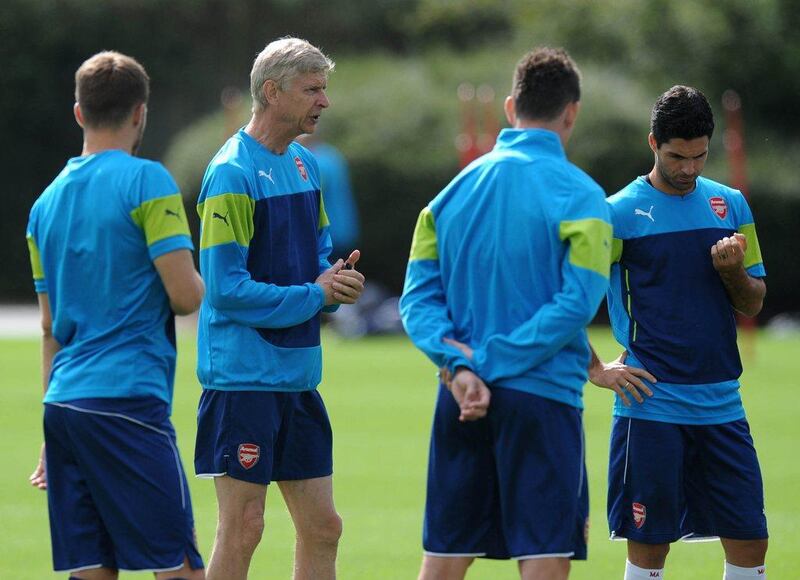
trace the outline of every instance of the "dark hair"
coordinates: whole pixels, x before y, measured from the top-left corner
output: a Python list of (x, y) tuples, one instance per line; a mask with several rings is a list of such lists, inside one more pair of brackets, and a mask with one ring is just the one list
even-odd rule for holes
[(83, 63), (75, 73), (75, 98), (79, 105), (86, 125), (90, 127), (119, 127), (131, 113), (137, 105), (147, 102), (149, 95), (149, 78), (143, 66), (131, 57), (112, 51), (105, 51), (94, 55)]
[(517, 65), (513, 79), (512, 96), (514, 100), (516, 113), (519, 117), (529, 120), (551, 120), (561, 113), (566, 105), (580, 100), (580, 72), (565, 50), (546, 47), (538, 47), (521, 58)]
[(698, 90), (689, 86), (675, 85), (659, 97), (652, 110), (651, 117), (651, 129), (658, 147), (674, 138), (689, 140), (706, 136), (710, 139), (713, 135), (714, 127), (713, 113), (705, 96)]

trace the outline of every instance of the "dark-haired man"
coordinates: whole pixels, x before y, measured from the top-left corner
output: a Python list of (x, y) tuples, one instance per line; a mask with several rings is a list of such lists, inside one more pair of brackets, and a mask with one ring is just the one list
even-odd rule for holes
[(576, 66), (563, 50), (540, 48), (524, 56), (516, 67), (511, 95), (505, 101), (506, 117), (513, 128), (501, 132), (494, 150), (469, 165), (421, 212), (415, 231), (400, 309), (404, 325), (415, 344), (453, 379), (439, 386), (431, 443), (423, 543), (425, 552), (420, 579), (462, 579), (475, 557), (516, 559), (522, 579), (566, 579), (572, 559), (585, 559), (588, 508), (582, 425), (582, 390), (590, 355), (585, 328), (595, 313), (608, 285), (611, 229), (603, 191), (591, 178), (567, 160), (564, 148), (571, 135), (579, 109), (580, 79)]
[[(715, 123), (710, 106), (700, 90), (676, 85), (659, 98), (652, 111), (649, 144), (655, 156), (654, 168), (609, 199), (614, 229), (613, 263), (608, 301), (615, 338), (626, 350), (619, 360), (605, 366), (594, 356), (590, 376), (593, 383), (617, 391), (610, 451), (608, 512), (611, 537), (627, 539), (628, 556), (625, 580), (661, 578), (671, 541), (719, 536), (725, 553), (725, 579), (764, 578), (767, 531), (760, 469), (739, 393), (741, 362), (737, 348), (734, 310), (749, 316), (759, 314), (765, 294), (764, 270), (752, 214), (741, 192), (701, 177)], [(628, 405), (628, 395), (641, 403)]]
[(42, 318), (45, 446), (30, 483), (48, 493), (54, 570), (70, 572), (73, 579), (114, 580), (120, 569), (153, 571), (157, 579), (202, 579), (203, 563), (197, 550), (189, 492), (170, 419), (176, 358), (174, 314), (188, 314), (198, 309), (205, 288), (193, 265), (190, 235), (179, 189), (162, 164), (134, 157), (144, 132), (150, 81), (143, 67), (133, 58), (114, 52), (102, 52), (86, 60), (77, 70), (74, 113), (84, 137), (82, 154), (72, 159), (36, 201), (30, 213), (27, 236)]

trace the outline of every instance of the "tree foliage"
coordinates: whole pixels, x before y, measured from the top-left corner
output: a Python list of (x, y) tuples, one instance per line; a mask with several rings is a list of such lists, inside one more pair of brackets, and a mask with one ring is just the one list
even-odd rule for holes
[[(374, 275), (398, 289), (415, 214), (458, 170), (454, 139), (459, 130), (460, 108), (455, 89), (464, 81), (492, 86), (497, 95), (492, 112), (502, 123), (501, 99), (507, 92), (516, 58), (535, 45), (550, 44), (567, 47), (585, 74), (582, 114), (568, 154), (612, 192), (652, 163), (645, 141), (649, 108), (659, 94), (674, 84), (692, 84), (702, 89), (713, 103), (721, 130), (720, 95), (730, 87), (740, 92), (744, 106), (752, 192), (759, 198), (754, 207), (784, 207), (758, 220), (767, 263), (780, 254), (800, 193), (794, 173), (800, 153), (800, 109), (793, 104), (800, 89), (800, 0), (696, 0), (688, 3), (663, 0), (239, 0), (6, 0), (0, 4), (0, 53), (4, 73), (0, 78), (0, 110), (6, 181), (4, 212), (0, 212), (0, 238), (9, 274), (0, 279), (0, 296), (31, 296), (23, 229), (31, 203), (69, 157), (80, 152), (80, 133), (71, 116), (74, 71), (85, 58), (102, 49), (116, 49), (138, 57), (153, 79), (149, 126), (142, 153), (147, 157), (167, 158), (191, 204), (206, 163), (231, 128), (219, 111), (220, 93), (227, 86), (245, 89), (253, 56), (271, 39), (288, 34), (309, 38), (339, 62), (329, 87), (333, 105), (322, 121), (327, 135), (350, 159), (364, 223), (365, 260)], [(708, 175), (725, 180), (726, 169), (720, 129), (713, 140)], [(770, 288), (770, 303), (792, 303), (789, 294), (799, 279)]]

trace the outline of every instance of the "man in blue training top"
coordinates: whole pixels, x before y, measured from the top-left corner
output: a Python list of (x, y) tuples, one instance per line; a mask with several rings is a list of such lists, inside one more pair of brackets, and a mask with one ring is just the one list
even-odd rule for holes
[(197, 549), (189, 492), (170, 419), (176, 358), (174, 315), (195, 312), (205, 290), (191, 258), (192, 244), (179, 189), (163, 165), (134, 157), (145, 129), (150, 78), (135, 59), (115, 52), (102, 52), (85, 61), (77, 71), (74, 115), (84, 134), (82, 155), (72, 159), (36, 201), (30, 213), (27, 235), (43, 327), (44, 444), (40, 461), (30, 480), (33, 486), (47, 490), (54, 566), (56, 571), (69, 571), (73, 579), (114, 580), (120, 570), (153, 570), (157, 579), (203, 579), (203, 563)]
[(316, 388), (321, 378), (320, 312), (356, 302), (363, 290), (364, 277), (353, 268), (359, 257), (358, 250), (330, 265), (331, 237), (322, 199), (317, 164), (308, 150), (293, 140), (301, 134), (314, 131), (322, 111), (330, 105), (325, 93), (332, 61), (306, 41), (287, 37), (270, 43), (256, 58), (251, 74), (253, 113), (251, 121), (224, 144), (205, 172), (198, 207), (202, 222), (200, 265), (208, 290), (199, 318), (198, 377), (203, 387), (199, 408), (195, 466), (198, 476), (214, 477), (219, 509), (219, 522), (207, 577), (214, 580), (246, 579), (251, 557), (261, 539), (267, 484), (277, 481), (296, 528), (295, 578), (333, 579), (341, 523), (332, 498), (332, 433), (325, 407)]
[(585, 328), (597, 310), (608, 284), (611, 230), (603, 189), (567, 159), (564, 150), (579, 111), (580, 81), (576, 66), (565, 51), (541, 47), (524, 56), (517, 66), (505, 110), (511, 128), (501, 132), (494, 150), (469, 165), (421, 212), (414, 235), (401, 305), (402, 322), (414, 343), (451, 378), (440, 385), (432, 432), (423, 538), (424, 555), (420, 579), (462, 579), (475, 557), (518, 559), (521, 578), (558, 580), (568, 577), (571, 559), (585, 559), (588, 506), (582, 423), (582, 395), (590, 354)]
[[(751, 212), (741, 192), (701, 177), (714, 127), (713, 113), (704, 95), (694, 88), (676, 85), (660, 97), (652, 110), (649, 143), (655, 157), (654, 168), (608, 199), (614, 228), (613, 262), (608, 302), (615, 339), (626, 349), (620, 358), (606, 366), (593, 356), (590, 381), (616, 391), (609, 469), (608, 516), (612, 538), (627, 538), (628, 558), (625, 579), (661, 578), (670, 543), (680, 539), (720, 537), (725, 554), (725, 579), (764, 578), (767, 531), (761, 473), (739, 393), (739, 380), (742, 368), (736, 340), (735, 310), (752, 317), (760, 312), (766, 291), (764, 268)], [(629, 405), (629, 394), (641, 404)]]

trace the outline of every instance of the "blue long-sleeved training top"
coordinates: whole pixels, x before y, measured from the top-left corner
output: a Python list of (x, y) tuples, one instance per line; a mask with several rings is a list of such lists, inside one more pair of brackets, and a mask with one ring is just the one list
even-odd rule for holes
[(282, 156), (272, 153), (242, 129), (228, 140), (210, 163), (205, 174), (198, 203), (198, 212), (201, 218), (200, 266), (207, 287), (198, 322), (198, 379), (204, 388), (226, 390), (296, 391), (314, 389), (321, 381), (320, 313), (325, 305), (323, 289), (314, 283), (319, 274), (330, 266), (328, 258), (331, 248), (328, 220), (321, 197), (317, 165), (309, 150), (293, 142)]
[[(403, 323), (412, 341), (439, 367), (469, 367), (489, 385), (525, 391), (582, 409), (582, 390), (587, 378), (590, 353), (585, 330), (607, 290), (612, 230), (603, 191), (589, 176), (568, 161), (557, 133), (540, 129), (503, 129), (493, 150), (467, 167), (421, 212), (416, 226), (400, 309)], [(449, 336), (474, 348), (472, 360), (441, 340)]]

